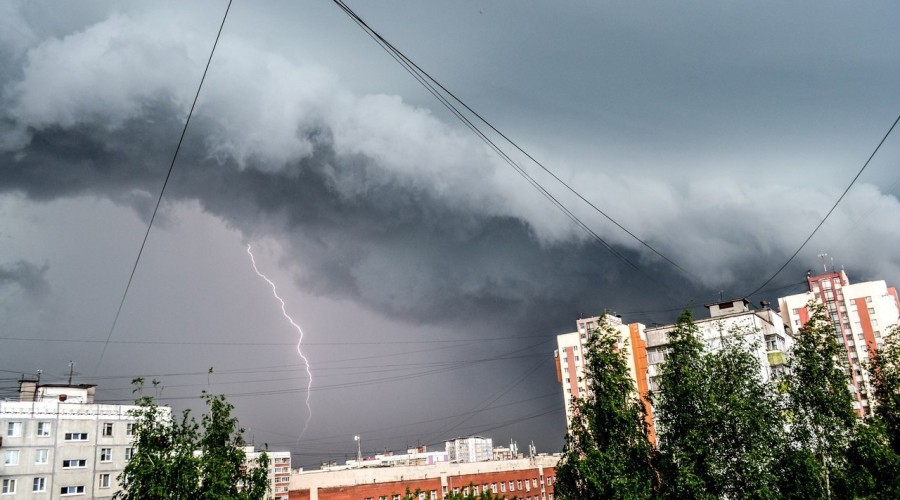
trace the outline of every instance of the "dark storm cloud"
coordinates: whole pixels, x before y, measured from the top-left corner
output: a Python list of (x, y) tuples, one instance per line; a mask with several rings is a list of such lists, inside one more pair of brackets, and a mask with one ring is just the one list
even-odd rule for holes
[(12, 286), (18, 286), (32, 298), (39, 297), (46, 295), (50, 289), (50, 285), (46, 277), (49, 265), (38, 266), (32, 263), (22, 260), (13, 263), (5, 264), (0, 264), (0, 289)]
[[(299, 64), (234, 38), (222, 41), (167, 193), (168, 200), (198, 200), (204, 208), (250, 237), (273, 235), (289, 247), (303, 287), (323, 294), (351, 298), (383, 312), (418, 321), (491, 320), (513, 317), (521, 324), (535, 325), (606, 307), (653, 309), (700, 300), (720, 290), (731, 296), (748, 292), (798, 244), (834, 198), (835, 188), (785, 186), (769, 179), (707, 176), (673, 181), (576, 169), (564, 175), (691, 273), (682, 277), (609, 223), (591, 222), (598, 232), (645, 270), (639, 274), (589, 239), (473, 139), (395, 96), (357, 95), (343, 89), (333, 74), (315, 64)], [(1, 190), (20, 192), (35, 200), (88, 195), (110, 198), (148, 216), (165, 175), (204, 56), (192, 43), (198, 39), (182, 18), (159, 23), (152, 14), (140, 19), (118, 14), (67, 36), (31, 42), (27, 52), (19, 52), (20, 70), (6, 73), (0, 134)], [(886, 249), (900, 240), (896, 225), (871, 223), (900, 215), (896, 199), (865, 186), (853, 193), (831, 223), (833, 228), (853, 227), (867, 207), (878, 217), (864, 217)], [(866, 272), (900, 276), (897, 257), (850, 239), (832, 243), (845, 254), (844, 262)], [(584, 220), (598, 221), (597, 215), (566, 198)], [(797, 263), (781, 282), (791, 282), (807, 265)]]
[[(550, 327), (546, 310), (593, 312), (597, 304), (624, 304), (635, 284), (646, 293), (653, 284), (631, 272), (598, 245), (582, 243), (543, 245), (522, 219), (463, 211), (425, 189), (382, 180), (348, 197), (337, 183), (365, 185), (367, 175), (380, 175), (372, 159), (363, 156), (337, 157), (328, 131), (318, 131), (310, 139), (314, 145), (312, 155), (275, 171), (210, 158), (196, 140), (184, 149), (168, 191), (168, 199), (197, 200), (209, 211), (250, 236), (276, 235), (290, 246), (302, 271), (299, 279), (303, 287), (320, 293), (351, 298), (390, 315), (426, 322), (504, 321), (508, 324)], [(149, 215), (148, 193), (159, 188), (166, 164), (165, 148), (157, 147), (171, 137), (178, 124), (174, 109), (156, 102), (141, 119), (131, 120), (112, 132), (94, 126), (50, 127), (34, 132), (27, 147), (0, 156), (4, 169), (2, 189), (22, 192), (37, 200), (90, 194), (132, 204), (143, 216)]]

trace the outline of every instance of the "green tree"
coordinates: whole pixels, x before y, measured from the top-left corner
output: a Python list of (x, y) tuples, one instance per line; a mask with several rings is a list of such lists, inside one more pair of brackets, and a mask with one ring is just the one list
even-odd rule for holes
[(783, 451), (781, 489), (785, 496), (799, 498), (831, 498), (834, 492), (833, 485), (834, 478), (843, 476), (847, 461), (847, 451), (852, 431), (858, 420), (852, 409), (852, 395), (848, 389), (849, 380), (842, 361), (845, 357), (835, 338), (836, 332), (822, 305), (810, 302), (811, 317), (798, 333), (789, 363), (790, 372), (786, 378), (786, 411), (790, 442)]
[(885, 337), (884, 345), (872, 354), (871, 363), (867, 365), (873, 389), (874, 416), (856, 424), (850, 437), (847, 452), (846, 469), (836, 482), (835, 489), (838, 497), (869, 498), (900, 498), (900, 427), (900, 338), (896, 331)]
[(654, 474), (651, 465), (652, 446), (649, 441), (644, 407), (636, 392), (628, 370), (624, 345), (620, 345), (618, 331), (608, 323), (608, 316), (601, 317), (599, 328), (589, 333), (585, 361), (585, 373), (589, 387), (586, 395), (573, 401), (573, 416), (562, 458), (558, 465), (554, 491), (559, 499), (631, 499), (650, 498), (653, 492)]
[(900, 455), (900, 328), (894, 327), (889, 335), (885, 336), (883, 345), (872, 356), (869, 368), (875, 404), (874, 412), (875, 416), (882, 424), (894, 453)]
[(745, 499), (778, 498), (777, 474), (775, 470), (779, 450), (783, 441), (783, 431), (778, 404), (772, 385), (761, 377), (757, 346), (750, 341), (756, 333), (747, 327), (734, 327), (720, 337), (720, 346), (716, 351), (703, 355), (709, 397), (705, 414), (705, 431), (708, 435), (707, 440), (714, 445), (710, 452), (712, 459), (707, 465), (712, 469), (705, 475), (711, 478), (711, 492), (720, 498)]
[(715, 498), (713, 472), (715, 458), (712, 452), (717, 444), (713, 442), (708, 427), (711, 390), (703, 357), (703, 345), (699, 337), (699, 330), (693, 320), (690, 310), (685, 310), (679, 317), (668, 337), (665, 360), (657, 377), (658, 390), (652, 396), (654, 411), (656, 417), (659, 446), (657, 466), (660, 476), (662, 496), (669, 498), (682, 498), (705, 499)]
[[(263, 452), (255, 466), (247, 467), (245, 463), (244, 443), (237, 419), (231, 416), (232, 406), (223, 397), (204, 393), (203, 397), (209, 410), (202, 418), (202, 429), (187, 409), (177, 418), (172, 418), (167, 409), (157, 405), (154, 397), (140, 395), (136, 402), (138, 408), (131, 413), (136, 419), (134, 430), (134, 453), (118, 478), (123, 486), (114, 498), (127, 500), (150, 499), (222, 499), (257, 500), (265, 498), (268, 488), (268, 456)], [(133, 380), (137, 392), (142, 392), (144, 380), (140, 378)], [(158, 387), (158, 382), (153, 380), (154, 387)]]
[(900, 457), (891, 448), (883, 422), (876, 417), (865, 422), (858, 422), (851, 435), (846, 453), (846, 467), (837, 471), (835, 483), (835, 497), (840, 498), (873, 499), (900, 498)]

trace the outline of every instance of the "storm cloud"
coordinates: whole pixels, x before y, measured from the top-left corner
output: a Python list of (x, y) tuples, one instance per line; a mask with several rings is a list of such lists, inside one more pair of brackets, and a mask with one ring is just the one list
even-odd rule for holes
[[(461, 339), (509, 335), (503, 349), (542, 355), (549, 373), (535, 386), (554, 391), (550, 342), (534, 348), (535, 335), (551, 336), (571, 329), (577, 316), (615, 309), (629, 321), (672, 321), (678, 308), (748, 293), (762, 283), (794, 251), (827, 212), (886, 129), (880, 117), (838, 113), (856, 103), (832, 102), (835, 95), (853, 96), (872, 83), (878, 93), (864, 101), (880, 103), (894, 86), (874, 85), (899, 71), (880, 56), (859, 60), (867, 45), (860, 41), (833, 52), (828, 37), (795, 40), (794, 27), (774, 27), (771, 40), (729, 12), (714, 20), (694, 10), (675, 17), (686, 25), (669, 24), (665, 13), (634, 12), (573, 16), (566, 6), (552, 12), (567, 20), (525, 40), (513, 39), (501, 26), (523, 28), (544, 7), (529, 5), (506, 16), (471, 13), (468, 30), (485, 29), (453, 46), (439, 37), (427, 43), (444, 63), (483, 47), (485, 61), (468, 58), (459, 78), (481, 106), (501, 113), (501, 122), (526, 138), (520, 143), (599, 208), (686, 270), (683, 274), (593, 210), (527, 161), (523, 166), (639, 271), (615, 256), (569, 220), (481, 142), (431, 102), (392, 83), (399, 77), (371, 70), (391, 60), (372, 58), (360, 39), (345, 39), (351, 27), (310, 22), (280, 45), (258, 33), (292, 28), (290, 16), (248, 28), (259, 13), (238, 12), (226, 25), (166, 192), (145, 265), (162, 275), (159, 294), (138, 289), (132, 303), (146, 302), (154, 337), (185, 331), (156, 300), (178, 291), (165, 281), (167, 261), (151, 252), (180, 233), (179, 224), (196, 232), (194, 207), (246, 241), (275, 241), (279, 263), (302, 293), (352, 305), (384, 320), (378, 339), (402, 342), (448, 331)], [(217, 28), (205, 8), (141, 7), (112, 9), (101, 2), (53, 23), (26, 4), (0, 6), (0, 193), (7, 206), (84, 208), (93, 218), (113, 214), (115, 236), (104, 239), (97, 228), (60, 228), (51, 215), (39, 221), (59, 233), (48, 236), (29, 221), (10, 221), (12, 234), (38, 242), (0, 257), (0, 285), (42, 296), (57, 292), (56, 279), (78, 264), (36, 266), (26, 257), (46, 239), (60, 247), (96, 237), (88, 251), (119, 255), (115, 264), (94, 264), (84, 295), (52, 305), (86, 317), (73, 335), (105, 339), (109, 310), (114, 310), (142, 233), (121, 212), (149, 221)], [(824, 249), (856, 279), (883, 279), (900, 284), (900, 212), (894, 170), (899, 148), (893, 137), (812, 242), (770, 287), (797, 284)], [(216, 312), (245, 306), (233, 290), (195, 304), (190, 296), (165, 306)], [(18, 323), (27, 335), (49, 336), (45, 308)], [(191, 334), (203, 339), (259, 335), (255, 326), (233, 331), (218, 327)], [(401, 42), (418, 23), (398, 20), (392, 26)], [(855, 71), (872, 76), (865, 86), (846, 75)], [(500, 80), (519, 65), (528, 77)], [(798, 141), (797, 116), (812, 130)], [(353, 323), (352, 318), (327, 317), (317, 323)], [(367, 340), (362, 333), (341, 331), (349, 341)], [(520, 374), (509, 371), (496, 378), (512, 384)], [(562, 421), (556, 413), (544, 419), (558, 431)], [(839, 123), (838, 117), (859, 117), (859, 126)], [(323, 33), (346, 29), (336, 44)], [(476, 385), (483, 371), (459, 376)], [(760, 13), (750, 24), (767, 27), (768, 18)], [(700, 17), (707, 31), (685, 29)], [(786, 287), (753, 297), (772, 300)], [(305, 6), (326, 22), (324, 7)], [(787, 39), (797, 42), (780, 52), (776, 46)], [(617, 20), (622, 24), (606, 30), (597, 26)], [(193, 264), (170, 264), (180, 272)], [(555, 434), (542, 442), (560, 444)]]

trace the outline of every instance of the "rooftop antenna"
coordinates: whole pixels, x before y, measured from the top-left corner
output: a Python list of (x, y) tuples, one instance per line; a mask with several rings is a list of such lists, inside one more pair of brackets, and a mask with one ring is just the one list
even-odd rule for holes
[(818, 256), (822, 261), (823, 265), (823, 269), (827, 274), (827, 264), (826, 257), (829, 255), (823, 251), (822, 253), (818, 254)]
[(71, 385), (74, 372), (74, 361), (70, 360), (69, 363), (69, 368), (68, 385), (72, 386)]

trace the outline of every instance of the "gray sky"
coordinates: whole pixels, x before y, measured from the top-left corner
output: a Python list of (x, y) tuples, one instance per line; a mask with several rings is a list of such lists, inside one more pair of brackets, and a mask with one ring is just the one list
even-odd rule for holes
[[(893, 1), (856, 6), (772, 2), (743, 7), (712, 2), (611, 5), (579, 2), (349, 2), (373, 27), (597, 206), (689, 272), (683, 276), (529, 164), (523, 166), (620, 253), (639, 265), (637, 272), (594, 242), (463, 127), (332, 4), (306, 1), (233, 4), (159, 214), (104, 360), (97, 364), (226, 3), (0, 3), (0, 370), (6, 388), (17, 375), (41, 369), (50, 379), (62, 377), (71, 358), (83, 381), (100, 384), (100, 399), (127, 400), (133, 375), (158, 376), (173, 407), (195, 407), (201, 389), (227, 393), (256, 442), (293, 450), (299, 466), (355, 454), (354, 434), (362, 435), (364, 451), (394, 449), (475, 432), (551, 452), (561, 449), (565, 424), (552, 361), (555, 334), (571, 331), (578, 315), (618, 310), (626, 321), (672, 322), (677, 308), (753, 291), (786, 260), (830, 208), (900, 112), (899, 9)], [(900, 285), (899, 138), (891, 136), (827, 224), (771, 287), (798, 284), (824, 250), (856, 280), (881, 279)], [(312, 419), (303, 439), (306, 376), (294, 347), (297, 337), (266, 284), (253, 273), (245, 247), (249, 243), (303, 331), (313, 374)], [(796, 286), (754, 297), (753, 301), (798, 291)]]

